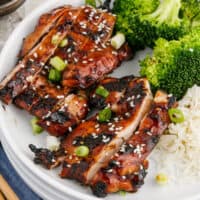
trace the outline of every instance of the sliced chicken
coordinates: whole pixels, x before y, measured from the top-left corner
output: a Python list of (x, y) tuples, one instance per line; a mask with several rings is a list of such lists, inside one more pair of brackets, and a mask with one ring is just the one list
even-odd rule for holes
[(55, 85), (47, 81), (45, 77), (41, 76), (37, 76), (37, 77), (30, 87), (23, 93), (16, 98), (15, 97), (14, 103), (19, 107), (28, 111), (33, 115), (37, 116), (40, 120), (38, 123), (42, 128), (46, 130), (52, 135), (56, 136), (60, 136), (64, 134), (69, 132), (73, 126), (77, 125), (80, 121), (85, 118), (88, 112), (88, 105), (86, 96), (70, 93), (69, 90), (59, 87), (55, 87)]
[[(88, 184), (103, 165), (108, 162), (111, 157), (117, 152), (124, 141), (130, 138), (132, 134), (137, 127), (140, 121), (145, 114), (149, 109), (152, 101), (152, 97), (150, 89), (149, 82), (144, 78), (138, 78), (130, 80), (127, 88), (125, 89), (124, 96), (121, 100), (121, 104), (124, 104), (126, 108), (126, 112), (120, 115), (115, 115), (114, 112), (112, 118), (109, 122), (103, 123), (98, 122), (98, 115), (91, 118), (85, 122), (81, 123), (77, 128), (75, 128), (69, 136), (67, 136), (62, 145), (62, 148), (65, 149), (66, 154), (65, 161), (63, 165), (63, 169), (61, 173), (61, 178), (66, 178), (75, 179), (83, 183)], [(74, 152), (76, 148), (81, 145), (86, 145), (90, 150), (88, 157), (83, 158), (78, 157)], [(128, 101), (129, 98), (132, 98), (132, 101)]]
[(107, 193), (113, 193), (121, 190), (131, 192), (136, 192), (140, 186), (144, 183), (144, 179), (146, 175), (146, 171), (148, 166), (148, 162), (146, 159), (153, 149), (158, 142), (161, 135), (168, 126), (170, 122), (168, 114), (168, 109), (172, 107), (175, 101), (173, 97), (169, 97), (165, 92), (158, 91), (155, 96), (153, 105), (151, 110), (142, 120), (137, 131), (133, 135), (133, 136), (122, 145), (118, 153), (117, 153), (110, 159), (109, 163), (102, 168), (99, 172), (95, 174), (92, 181), (90, 182), (93, 193), (97, 196), (102, 197), (106, 196)]
[(65, 71), (63, 75), (63, 78), (62, 85), (68, 87), (73, 88), (71, 87), (80, 88), (87, 88), (103, 77), (107, 74), (111, 72), (121, 64), (121, 61), (130, 58), (131, 54), (130, 49), (127, 48), (127, 45), (124, 45), (119, 51), (115, 51), (109, 44), (109, 46), (105, 46), (105, 48), (98, 48), (88, 54), (87, 56), (83, 57), (84, 59), (79, 62), (78, 63), (69, 65), (67, 69)]
[(65, 7), (60, 7), (53, 10), (47, 13), (43, 14), (40, 18), (38, 23), (33, 32), (24, 39), (21, 51), (19, 55), (19, 58), (23, 58), (26, 54), (28, 54), (31, 49), (39, 42), (41, 38), (51, 30), (55, 25), (58, 19), (63, 15), (70, 9), (71, 9), (71, 6), (63, 6)]
[[(17, 65), (10, 73), (0, 84), (0, 98), (7, 104), (12, 102), (13, 98), (14, 98), (24, 91), (32, 82), (37, 74), (41, 71), (45, 64), (54, 53), (58, 46), (60, 42), (64, 39), (70, 28), (73, 20), (73, 17), (70, 15), (77, 16), (80, 11), (77, 9), (69, 9), (71, 10), (67, 12), (59, 19), (54, 28), (51, 29), (47, 35), (43, 37), (42, 41), (27, 54), (22, 61), (20, 61)], [(58, 42), (55, 44), (52, 43), (52, 37), (58, 34), (59, 32)]]

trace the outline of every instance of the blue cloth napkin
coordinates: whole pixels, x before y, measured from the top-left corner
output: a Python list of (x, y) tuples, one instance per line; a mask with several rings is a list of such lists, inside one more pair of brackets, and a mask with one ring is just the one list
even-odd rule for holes
[(19, 176), (15, 170), (12, 166), (7, 157), (3, 149), (1, 143), (0, 146), (0, 174), (2, 174), (5, 179), (18, 196), (20, 200), (43, 200), (31, 190), (24, 182)]

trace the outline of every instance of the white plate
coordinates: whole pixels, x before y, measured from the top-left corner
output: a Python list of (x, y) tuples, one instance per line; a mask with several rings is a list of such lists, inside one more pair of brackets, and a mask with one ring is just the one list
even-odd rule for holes
[[(6, 106), (6, 112), (0, 105), (0, 118), (2, 133), (1, 137), (7, 151), (8, 149), (10, 153), (15, 160), (16, 166), (20, 166), (18, 170), (22, 167), (27, 172), (21, 175), (27, 182), (34, 183), (40, 182), (50, 189), (44, 190), (45, 191), (53, 190), (56, 193), (62, 195), (63, 198), (55, 198), (59, 200), (66, 198), (72, 199), (72, 197), (79, 199), (95, 200), (100, 199), (93, 196), (88, 188), (80, 186), (79, 184), (73, 181), (60, 179), (58, 175), (58, 170), (52, 171), (46, 170), (39, 166), (35, 165), (32, 161), (33, 155), (28, 148), (28, 144), (32, 143), (38, 146), (44, 146), (46, 134), (43, 134), (39, 136), (33, 136), (29, 121), (32, 118), (24, 111), (22, 111), (13, 106)], [(30, 32), (32, 31), (40, 15), (45, 12), (63, 4), (81, 5), (85, 1), (81, 0), (74, 0), (72, 4), (70, 0), (48, 0), (48, 3), (45, 4), (28, 16), (17, 28), (10, 37), (5, 46), (0, 57), (0, 80), (8, 73), (14, 65), (16, 61), (16, 57), (20, 48), (22, 39)], [(157, 186), (154, 182), (154, 178), (155, 172), (153, 163), (150, 163), (149, 175), (147, 176), (146, 183), (137, 194), (128, 194), (122, 199), (131, 200), (144, 200), (148, 199), (153, 200), (166, 200), (171, 199), (181, 200), (200, 199), (200, 191), (199, 193), (200, 184), (190, 185), (171, 185), (164, 187)], [(114, 75), (119, 77), (124, 75), (137, 74), (138, 70), (138, 60), (144, 56), (144, 52), (139, 52), (133, 61), (123, 64), (119, 69), (115, 71)], [(113, 195), (109, 195), (106, 199), (110, 200), (114, 198), (117, 200), (121, 199), (121, 196), (115, 194)], [(34, 189), (37, 193), (41, 194), (40, 184), (34, 184)], [(53, 196), (48, 200), (55, 200)], [(33, 173), (30, 179), (29, 173)]]

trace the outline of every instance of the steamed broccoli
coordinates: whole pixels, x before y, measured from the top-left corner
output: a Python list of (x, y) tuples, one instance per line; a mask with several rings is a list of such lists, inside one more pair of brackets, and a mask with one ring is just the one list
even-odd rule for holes
[(184, 95), (188, 88), (192, 87), (195, 84), (200, 85), (200, 28), (196, 28), (189, 34), (184, 37), (178, 41), (175, 40), (169, 41), (161, 38), (156, 41), (156, 45), (152, 56), (147, 56), (144, 60), (140, 62), (141, 68), (141, 72), (140, 70), (141, 75), (147, 77), (150, 82), (155, 89), (161, 89), (165, 90), (169, 93), (171, 93), (179, 99)]
[(180, 16), (180, 11), (184, 9), (182, 9), (182, 4), (181, 0), (144, 0), (146, 1), (140, 0), (115, 0), (113, 11), (118, 16), (116, 26), (116, 30), (123, 32), (126, 36), (129, 43), (133, 46), (138, 48), (148, 46), (152, 47), (154, 45), (154, 41), (160, 37), (162, 37), (168, 40), (178, 39), (190, 31), (190, 20), (185, 15)]
[(184, 16), (185, 16), (191, 20), (193, 20), (194, 17), (200, 13), (200, 1), (198, 0), (182, 0), (182, 4), (181, 11), (182, 9), (181, 13), (182, 12), (181, 14)]

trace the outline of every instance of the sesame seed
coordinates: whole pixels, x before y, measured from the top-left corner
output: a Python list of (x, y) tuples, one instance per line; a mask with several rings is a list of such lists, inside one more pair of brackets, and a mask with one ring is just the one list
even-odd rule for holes
[(46, 124), (48, 126), (50, 126), (51, 123), (49, 122), (51, 121), (47, 121)]
[(62, 95), (59, 95), (58, 94), (57, 99), (62, 99), (66, 96)]
[(130, 107), (133, 108), (135, 107), (134, 102), (132, 100), (130, 103)]
[(113, 169), (109, 169), (108, 171), (107, 169), (107, 173), (112, 173), (113, 171)]
[(74, 58), (74, 61), (77, 62), (78, 62), (78, 60), (75, 56)]
[(126, 176), (121, 176), (121, 177), (124, 181), (126, 178)]
[(85, 60), (82, 61), (83, 64), (87, 64), (88, 62)]
[(99, 128), (100, 126), (101, 125), (97, 124), (96, 123), (95, 128)]
[(114, 55), (118, 55), (119, 54), (115, 51), (112, 51), (113, 56)]
[(75, 140), (71, 143), (74, 145), (78, 142)]
[(72, 160), (72, 155), (69, 155), (69, 159)]
[(32, 55), (36, 58), (38, 58), (38, 54), (36, 52)]
[(148, 134), (146, 135), (152, 136), (152, 133), (149, 131), (145, 133)]
[(49, 95), (45, 95), (44, 98), (47, 99), (49, 98)]
[(69, 15), (72, 16), (73, 15), (72, 12), (69, 12)]
[(69, 168), (72, 166), (69, 164), (66, 165), (68, 169)]
[(68, 130), (70, 132), (72, 132), (73, 129), (71, 128), (73, 127), (69, 127)]
[(130, 117), (130, 113), (128, 112), (124, 114), (126, 115), (124, 116)]
[(40, 65), (43, 66), (46, 64), (44, 62), (40, 62)]
[(137, 131), (136, 130), (135, 135), (137, 135), (141, 132)]
[(110, 138), (108, 137), (106, 138), (105, 138), (101, 141), (104, 143), (108, 143), (110, 140)]

